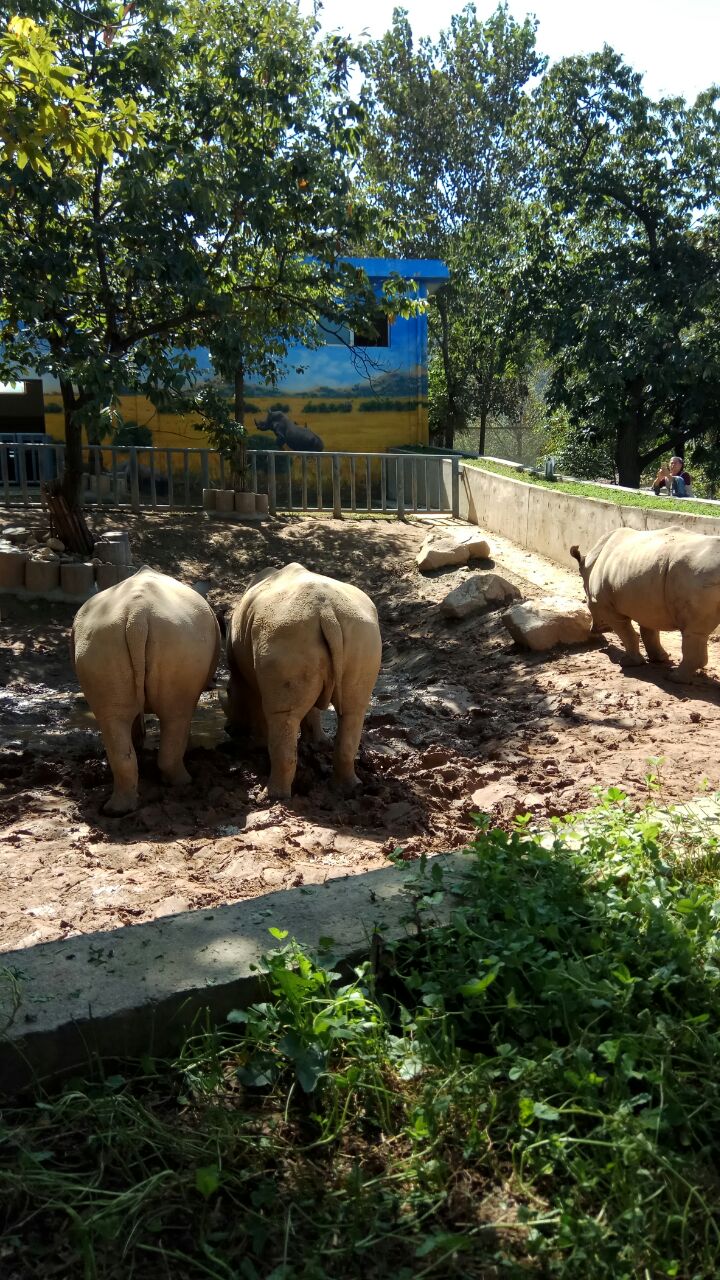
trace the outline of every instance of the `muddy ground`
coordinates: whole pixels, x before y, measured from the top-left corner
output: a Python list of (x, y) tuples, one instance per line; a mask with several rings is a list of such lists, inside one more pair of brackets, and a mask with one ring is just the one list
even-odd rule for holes
[[(141, 921), (388, 865), (386, 856), (400, 846), (407, 856), (462, 847), (472, 834), (472, 811), (485, 810), (503, 825), (527, 810), (540, 818), (589, 806), (596, 786), (621, 785), (640, 803), (646, 796), (649, 761), (660, 756), (663, 794), (670, 801), (720, 784), (720, 684), (708, 677), (689, 689), (669, 684), (660, 667), (623, 670), (617, 645), (602, 639), (580, 649), (534, 656), (512, 644), (496, 613), (458, 623), (442, 619), (436, 604), (469, 571), (453, 570), (422, 578), (413, 557), (429, 526), (372, 520), (280, 519), (258, 527), (209, 523), (200, 514), (126, 518), (136, 563), (146, 563), (188, 581), (210, 579), (213, 602), (236, 599), (249, 575), (261, 567), (300, 560), (313, 569), (349, 579), (367, 591), (378, 605), (384, 640), (383, 668), (366, 726), (358, 770), (364, 785), (358, 798), (340, 801), (329, 788), (330, 754), (303, 747), (292, 804), (264, 803), (259, 798), (268, 771), (265, 752), (226, 737), (216, 692), (202, 695), (187, 759), (194, 785), (178, 793), (162, 787), (155, 771), (152, 730), (142, 763), (141, 809), (129, 818), (105, 818), (99, 811), (109, 791), (109, 776), (100, 740), (70, 667), (66, 640), (74, 609), (67, 606), (2, 598), (0, 700), (2, 816), (0, 820), (0, 950)], [(494, 566), (530, 597), (552, 591), (581, 596), (580, 578), (493, 537)], [(720, 676), (720, 635), (710, 645), (710, 675)], [(97, 527), (118, 527), (118, 515), (98, 518)], [(672, 636), (668, 647), (677, 656), (679, 637)]]

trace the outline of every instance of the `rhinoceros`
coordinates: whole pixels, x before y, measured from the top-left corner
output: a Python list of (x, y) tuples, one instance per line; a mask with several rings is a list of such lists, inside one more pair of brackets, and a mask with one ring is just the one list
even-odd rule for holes
[(257, 428), (262, 431), (270, 431), (276, 435), (280, 448), (286, 446), (289, 450), (318, 452), (324, 450), (324, 444), (322, 439), (308, 428), (297, 425), (283, 412), (279, 410), (272, 410), (267, 413), (266, 418), (262, 421), (254, 420)]
[(136, 809), (138, 798), (138, 766), (135, 748), (143, 742), (145, 712), (154, 712), (160, 720), (159, 768), (166, 781), (177, 786), (191, 781), (183, 763), (193, 712), (201, 693), (214, 675), (220, 651), (220, 631), (214, 611), (197, 591), (145, 566), (131, 577), (87, 600), (76, 614), (71, 633), (71, 657), (83, 691), (101, 731), (114, 781), (113, 793), (104, 808), (105, 813), (124, 814)]
[(326, 741), (319, 712), (332, 703), (339, 719), (334, 751), (334, 779), (343, 789), (359, 785), (354, 767), (366, 711), (381, 664), (381, 639), (376, 608), (359, 588), (309, 571), (295, 562), (280, 569), (267, 571), (255, 577), (232, 613), (228, 629), (228, 661), (230, 672), (226, 712), (230, 728), (247, 724), (268, 747), (271, 769), (267, 792), (270, 798), (289, 799), (297, 765), (297, 740), (299, 731), (317, 743)]
[(670, 658), (661, 645), (659, 632), (674, 630), (682, 634), (682, 661), (670, 674), (670, 680), (690, 683), (695, 672), (706, 666), (708, 660), (707, 639), (720, 623), (720, 537), (693, 533), (676, 527), (658, 531), (638, 531), (627, 528), (617, 529), (599, 539), (586, 556), (582, 556), (577, 546), (570, 547), (570, 554), (578, 561), (595, 630), (614, 630), (627, 651), (627, 665), (642, 664), (638, 635), (631, 623), (636, 621), (650, 662), (669, 662)]

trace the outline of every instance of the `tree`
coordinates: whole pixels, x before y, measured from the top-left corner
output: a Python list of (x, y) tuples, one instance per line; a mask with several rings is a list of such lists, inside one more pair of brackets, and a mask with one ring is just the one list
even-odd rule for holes
[(534, 22), (515, 23), (502, 4), (484, 23), (478, 19), (474, 5), (467, 5), (435, 43), (425, 38), (415, 45), (406, 12), (396, 9), (391, 31), (369, 48), (367, 98), (370, 129), (365, 158), (368, 188), (383, 217), (381, 233), (392, 234), (405, 254), (442, 257), (451, 268), (451, 281), (437, 293), (430, 315), (431, 422), (446, 447), (451, 447), (456, 433), (475, 414), (479, 415), (481, 452), (488, 414), (504, 401), (503, 383), (515, 379), (526, 364), (525, 334), (516, 322), (522, 259), (518, 238), (525, 181), (520, 140), (527, 104), (526, 85), (545, 63), (536, 51)]
[[(367, 278), (341, 259), (367, 230), (365, 208), (352, 192), (351, 167), (358, 150), (361, 113), (345, 91), (352, 49), (341, 37), (318, 38), (316, 21), (301, 18), (292, 0), (144, 0), (130, 6), (83, 0), (71, 7), (57, 0), (25, 5), (44, 20), (62, 59), (80, 67), (103, 123), (114, 118), (118, 100), (143, 104), (141, 137), (124, 138), (111, 157), (103, 151), (85, 164), (64, 155), (48, 175), (27, 166), (12, 175), (13, 199), (0, 201), (0, 322), (3, 344), (0, 377), (31, 368), (60, 378), (67, 441), (64, 492), (76, 502), (82, 468), (82, 430), (95, 431), (123, 390), (133, 388), (155, 401), (185, 392), (195, 366), (187, 351), (200, 344), (227, 350), (260, 317), (263, 328), (253, 339), (271, 353), (291, 335), (315, 340), (324, 316), (358, 317), (375, 304)], [(401, 311), (408, 303), (390, 289), (385, 305)], [(10, 181), (0, 169), (3, 197)]]
[(527, 291), (544, 318), (544, 332), (555, 363), (548, 396), (567, 410), (572, 427), (594, 454), (611, 453), (622, 485), (638, 486), (642, 471), (667, 450), (682, 455), (688, 442), (720, 439), (720, 346), (717, 321), (720, 310), (720, 261), (716, 202), (720, 183), (719, 116), (716, 90), (708, 91), (691, 107), (681, 99), (650, 100), (643, 92), (641, 79), (609, 48), (591, 56), (565, 59), (550, 70), (536, 93), (536, 137), (540, 179), (537, 204), (530, 210), (531, 265)]
[(117, 145), (124, 149), (138, 137), (139, 111), (134, 102), (119, 97), (104, 118), (99, 110), (96, 95), (88, 88), (82, 65), (63, 62), (59, 45), (48, 30), (28, 17), (14, 15), (5, 20), (0, 28), (0, 166), (13, 164), (22, 170), (28, 163), (32, 169), (49, 177), (59, 159), (83, 162), (102, 156), (109, 162)]

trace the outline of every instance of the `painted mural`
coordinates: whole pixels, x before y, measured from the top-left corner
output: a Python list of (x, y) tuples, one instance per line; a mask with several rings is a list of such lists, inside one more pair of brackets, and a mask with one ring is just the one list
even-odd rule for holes
[[(427, 386), (427, 316), (394, 320), (380, 336), (381, 345), (363, 348), (359, 336), (343, 335), (356, 343), (353, 351), (336, 339), (315, 350), (297, 346), (287, 353), (285, 376), (273, 387), (251, 382), (246, 385), (246, 420), (250, 446), (338, 451), (381, 452), (399, 445), (423, 445), (428, 443)], [(195, 449), (208, 446), (204, 433), (196, 428), (197, 418), (188, 414), (159, 413), (145, 398), (132, 394), (121, 397), (119, 409), (125, 422), (149, 429), (154, 446), (169, 449)], [(419, 297), (427, 297), (448, 278), (445, 264), (435, 260), (393, 261), (382, 259), (352, 259), (364, 267), (379, 292), (383, 279), (392, 272), (416, 281)], [(59, 440), (63, 434), (60, 386), (44, 379), (45, 432)], [(216, 377), (206, 350), (194, 350), (198, 383), (213, 382), (231, 399), (234, 390)], [(305, 429), (299, 436), (291, 428)]]

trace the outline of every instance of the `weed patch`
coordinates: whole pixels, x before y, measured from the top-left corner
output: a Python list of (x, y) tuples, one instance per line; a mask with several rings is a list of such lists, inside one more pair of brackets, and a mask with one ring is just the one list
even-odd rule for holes
[[(174, 1062), (125, 1065), (4, 1111), (0, 1131), (0, 1254), (7, 1277), (199, 1277), (291, 1280), (434, 1276), (709, 1277), (717, 1275), (720, 1258), (718, 1143), (720, 1136), (719, 835), (700, 820), (631, 812), (622, 792), (613, 789), (590, 816), (555, 822), (543, 835), (521, 820), (510, 834), (479, 820), (463, 878), (420, 867), (404, 940), (392, 947), (375, 938), (370, 960), (349, 972), (338, 965), (330, 937), (313, 957), (276, 928), (264, 967), (268, 998), (231, 1015), (225, 1027), (199, 1026)], [(435, 907), (452, 893), (451, 921), (438, 927)]]

